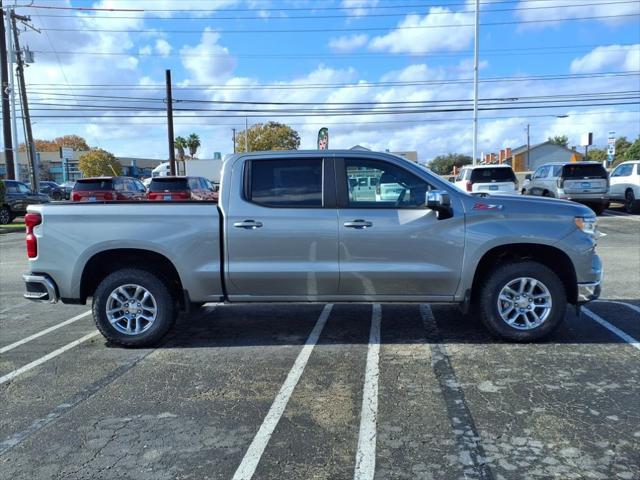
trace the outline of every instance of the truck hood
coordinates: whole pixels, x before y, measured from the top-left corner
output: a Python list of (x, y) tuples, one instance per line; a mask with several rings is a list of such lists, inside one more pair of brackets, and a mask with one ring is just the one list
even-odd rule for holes
[(577, 216), (595, 216), (595, 213), (589, 208), (583, 205), (570, 201), (552, 198), (533, 196), (512, 195), (480, 196), (475, 196), (469, 195), (466, 203), (468, 212), (481, 211), (489, 211), (494, 210), (508, 215), (513, 214), (538, 214)]

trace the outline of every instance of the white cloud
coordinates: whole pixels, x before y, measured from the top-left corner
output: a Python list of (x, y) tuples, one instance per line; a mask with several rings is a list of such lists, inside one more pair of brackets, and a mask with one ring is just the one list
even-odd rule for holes
[(156, 52), (164, 57), (166, 57), (170, 55), (172, 50), (172, 46), (166, 40), (162, 39), (157, 39), (155, 45), (155, 50)]
[(633, 45), (613, 45), (597, 47), (593, 50), (584, 56), (573, 60), (570, 68), (573, 73), (590, 73), (600, 71), (604, 69), (619, 71), (636, 71), (640, 70), (640, 43)]
[(195, 46), (185, 46), (180, 51), (183, 66), (189, 71), (197, 83), (214, 83), (228, 78), (231, 73), (235, 68), (236, 64), (236, 60), (229, 52), (227, 48), (218, 44), (221, 35), (207, 27), (202, 34), (200, 43)]
[(354, 9), (346, 12), (348, 14), (354, 16), (361, 16), (365, 14), (371, 10), (363, 7), (374, 7), (379, 4), (379, 0), (342, 0), (341, 7), (352, 8)]
[[(453, 12), (448, 9), (440, 7), (430, 8), (428, 14), (424, 16), (413, 14), (407, 16), (398, 24), (396, 28), (385, 35), (374, 37), (369, 44), (369, 48), (376, 51), (387, 51), (395, 53), (410, 53), (431, 52), (441, 50), (455, 51), (465, 49), (473, 39), (473, 28), (460, 26), (473, 23), (473, 17), (466, 12)], [(443, 25), (461, 25), (457, 27), (443, 27)]]
[[(577, 2), (578, 6), (571, 6), (571, 2), (564, 0), (549, 0), (544, 2), (544, 5), (540, 5), (541, 2), (534, 0), (522, 0), (516, 7), (522, 10), (516, 11), (516, 16), (521, 19), (527, 21), (535, 20), (562, 19), (576, 17), (609, 16), (633, 14), (634, 13), (639, 13), (638, 2), (621, 2), (617, 3), (607, 2)], [(638, 22), (638, 16), (632, 16), (628, 17), (616, 17), (599, 19), (604, 23), (615, 24), (627, 22)], [(529, 25), (533, 28), (556, 27), (562, 22), (546, 23), (542, 22)], [(542, 6), (550, 8), (538, 8)]]
[(338, 38), (331, 38), (328, 45), (334, 52), (343, 53), (350, 52), (362, 47), (366, 44), (368, 40), (368, 36), (364, 34), (353, 34), (355, 35), (336, 37)]

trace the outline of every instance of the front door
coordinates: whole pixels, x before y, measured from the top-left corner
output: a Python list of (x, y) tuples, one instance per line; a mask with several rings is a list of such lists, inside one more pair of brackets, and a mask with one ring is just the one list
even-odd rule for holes
[[(455, 294), (460, 278), (464, 246), (464, 215), (459, 206), (454, 209), (453, 217), (439, 221), (435, 211), (425, 208), (425, 193), (433, 187), (419, 175), (389, 161), (352, 158), (336, 160), (340, 241), (340, 287), (339, 292), (341, 296), (364, 296), (370, 300), (399, 299), (411, 297), (449, 297)], [(363, 177), (374, 178), (377, 185), (375, 193), (371, 198), (361, 199), (356, 180)]]
[(229, 212), (225, 212), (228, 293), (230, 300), (318, 300), (336, 295), (338, 288), (338, 224), (335, 200), (335, 185), (332, 160), (315, 157), (311, 158), (301, 155), (301, 158), (259, 158), (236, 163), (233, 167)]

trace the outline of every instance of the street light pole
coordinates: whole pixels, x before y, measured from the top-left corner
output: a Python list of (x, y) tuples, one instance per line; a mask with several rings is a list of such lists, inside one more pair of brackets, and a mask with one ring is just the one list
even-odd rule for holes
[(526, 162), (525, 169), (529, 170), (530, 166), (530, 161), (529, 157), (530, 149), (530, 124), (527, 124), (527, 129), (526, 127), (527, 135), (527, 147)]
[(19, 148), (17, 134), (17, 116), (15, 92), (15, 81), (14, 66), (13, 66), (15, 54), (14, 53), (14, 45), (12, 31), (13, 28), (11, 19), (14, 13), (14, 9), (9, 9), (5, 11), (5, 19), (6, 25), (5, 29), (7, 33), (8, 60), (9, 66), (9, 95), (11, 107), (11, 130), (14, 158), (14, 178), (20, 181), (20, 175)]
[(479, 45), (479, 0), (475, 0), (475, 24), (474, 47), (474, 91), (473, 114), (473, 165), (477, 164), (477, 142), (478, 104), (478, 67)]

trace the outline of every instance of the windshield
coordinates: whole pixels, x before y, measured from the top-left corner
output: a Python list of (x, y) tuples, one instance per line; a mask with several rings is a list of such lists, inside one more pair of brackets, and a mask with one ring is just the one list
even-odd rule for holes
[(494, 168), (479, 168), (472, 170), (471, 181), (475, 183), (490, 182), (515, 182), (515, 175), (511, 169), (511, 168), (498, 167)]
[(74, 191), (105, 191), (113, 189), (113, 184), (112, 179), (100, 179), (96, 180), (78, 180), (74, 187)]
[(564, 165), (562, 173), (562, 177), (567, 178), (607, 178), (607, 173), (602, 165), (592, 164), (576, 164), (574, 165)]
[(188, 190), (187, 178), (168, 178), (156, 177), (152, 179), (149, 187), (149, 191), (173, 191)]

